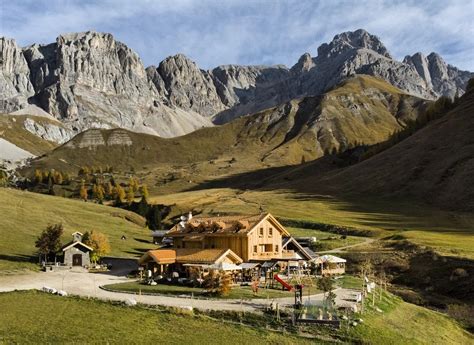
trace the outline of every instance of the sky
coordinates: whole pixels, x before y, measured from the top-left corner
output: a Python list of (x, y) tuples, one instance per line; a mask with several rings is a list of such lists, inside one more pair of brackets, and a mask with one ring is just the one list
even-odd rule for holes
[(92, 30), (109, 33), (138, 53), (145, 66), (156, 65), (167, 56), (183, 53), (196, 62), (201, 68), (206, 69), (225, 64), (281, 64), (292, 66), (304, 52), (308, 52), (313, 56), (317, 55), (317, 47), (324, 42), (329, 42), (336, 34), (362, 28), (379, 37), (394, 57), (400, 60), (407, 54), (437, 52), (449, 63), (459, 68), (474, 71), (474, 0), (403, 1), (363, 0), (356, 1), (322, 0), (192, 0), (105, 0), (101, 1), (81, 0), (0, 0), (0, 35), (15, 39), (19, 45), (24, 46), (34, 43), (52, 43), (60, 33), (88, 31)]

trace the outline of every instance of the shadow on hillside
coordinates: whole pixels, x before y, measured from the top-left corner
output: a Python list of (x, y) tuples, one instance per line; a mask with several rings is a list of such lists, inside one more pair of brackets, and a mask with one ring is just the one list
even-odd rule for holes
[(144, 248), (131, 248), (133, 249), (129, 251), (125, 251), (125, 253), (130, 254), (136, 256), (141, 256), (150, 249)]
[[(267, 168), (249, 172), (240, 173), (216, 179), (206, 181), (187, 190), (192, 191), (221, 188), (227, 188), (236, 189), (242, 191), (238, 195), (247, 191), (280, 192), (285, 194), (285, 198), (303, 202), (315, 202), (330, 203), (331, 209), (354, 213), (354, 221), (364, 226), (381, 228), (387, 230), (401, 231), (411, 229), (449, 232), (453, 234), (467, 232), (461, 222), (452, 225), (447, 221), (442, 224), (430, 220), (438, 209), (418, 199), (395, 197), (391, 195), (380, 195), (374, 196), (362, 194), (350, 194), (340, 190), (335, 185), (326, 185), (322, 182), (318, 182), (318, 178), (331, 172), (336, 174), (343, 169), (332, 165), (331, 159), (327, 157), (300, 165)], [(264, 199), (260, 208), (265, 210)], [(301, 177), (305, 178), (306, 183), (301, 183)], [(258, 202), (256, 202), (256, 211), (258, 211)], [(312, 181), (308, 182), (309, 175)]]
[(152, 242), (153, 241), (147, 240), (142, 239), (135, 237), (133, 239), (138, 242), (143, 243), (151, 244)]
[(0, 260), (16, 262), (38, 262), (38, 258), (37, 256), (33, 256), (20, 254), (9, 255), (5, 254), (0, 254)]

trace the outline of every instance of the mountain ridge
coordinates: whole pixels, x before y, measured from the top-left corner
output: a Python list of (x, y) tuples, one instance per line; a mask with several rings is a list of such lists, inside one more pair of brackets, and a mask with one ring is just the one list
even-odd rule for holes
[(111, 34), (91, 32), (76, 33), (60, 35), (55, 43), (19, 48), (13, 40), (0, 37), (2, 61), (0, 99), (0, 107), (7, 113), (24, 107), (29, 103), (35, 104), (62, 121), (73, 134), (91, 128), (122, 128), (167, 137), (183, 135), (202, 127), (225, 123), (239, 116), (250, 114), (302, 97), (319, 95), (349, 77), (359, 74), (367, 74), (381, 78), (408, 93), (426, 99), (433, 99), (441, 95), (462, 95), (468, 79), (473, 73), (459, 70), (445, 63), (439, 55), (431, 54), (423, 60), (415, 54), (401, 62), (393, 59), (388, 50), (376, 36), (360, 29), (353, 32), (346, 32), (336, 35), (331, 42), (322, 44), (318, 49), (318, 55), (314, 58), (308, 53), (303, 54), (295, 65), (290, 68), (281, 65), (269, 66), (254, 66), (224, 65), (208, 70), (203, 70), (194, 62), (182, 54), (167, 57), (156, 66), (145, 67), (136, 53), (124, 44), (115, 40)]

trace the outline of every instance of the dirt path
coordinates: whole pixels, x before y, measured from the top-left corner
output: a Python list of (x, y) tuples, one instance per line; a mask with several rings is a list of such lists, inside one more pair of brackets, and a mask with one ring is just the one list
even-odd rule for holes
[(364, 242), (362, 242), (346, 246), (341, 247), (326, 251), (319, 252), (317, 253), (323, 254), (338, 253), (346, 251), (349, 248), (353, 248), (355, 247), (369, 244), (377, 240), (373, 238), (366, 238)]
[[(124, 301), (131, 300), (135, 300), (140, 303), (173, 307), (185, 307), (189, 306), (203, 310), (223, 310), (253, 312), (259, 312), (273, 301), (278, 303), (282, 306), (288, 306), (294, 303), (294, 297), (276, 299), (228, 300), (206, 300), (175, 296), (155, 296), (143, 295), (139, 296), (134, 294), (110, 292), (100, 289), (100, 286), (130, 281), (127, 277), (108, 274), (94, 274), (90, 273), (69, 271), (70, 272), (44, 272), (0, 277), (0, 292), (5, 292), (17, 290), (42, 289), (45, 286), (65, 291), (69, 294), (87, 297), (93, 297), (105, 300)], [(309, 296), (309, 298), (312, 304), (322, 304), (323, 298), (323, 294)], [(336, 289), (335, 294), (342, 293), (344, 289)], [(308, 299), (305, 295), (304, 302)]]

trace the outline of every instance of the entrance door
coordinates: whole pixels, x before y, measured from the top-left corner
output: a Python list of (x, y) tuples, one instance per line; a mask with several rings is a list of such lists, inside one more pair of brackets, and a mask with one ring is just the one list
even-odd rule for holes
[(82, 266), (82, 254), (74, 254), (73, 257), (73, 266)]

